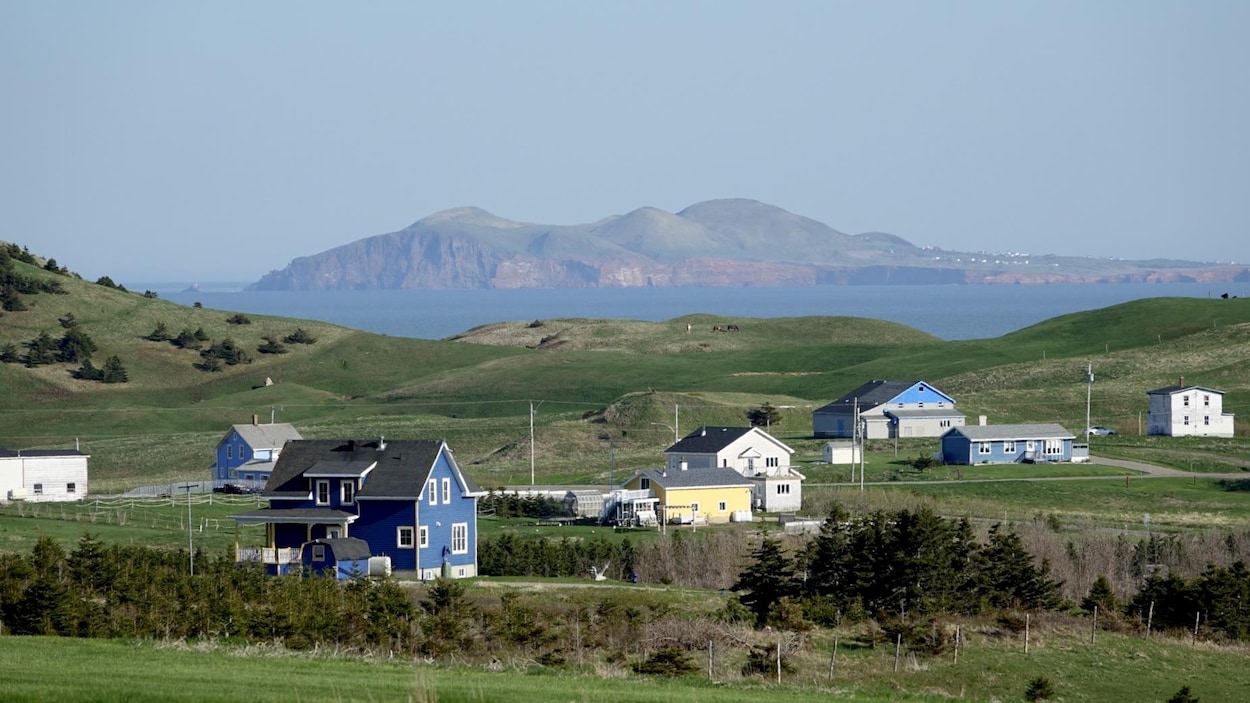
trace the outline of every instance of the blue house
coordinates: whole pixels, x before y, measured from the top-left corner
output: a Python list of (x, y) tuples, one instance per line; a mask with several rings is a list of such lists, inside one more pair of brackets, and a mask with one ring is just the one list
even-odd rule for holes
[(298, 440), (287, 443), (262, 494), (270, 507), (232, 516), (238, 526), (264, 525), (264, 546), (244, 548), (236, 545), (239, 562), (262, 562), (271, 573), (281, 574), (300, 570), (304, 564), (303, 547), (317, 540), (336, 540), (350, 537), (365, 541), (370, 557), (388, 556), (393, 570), (424, 580), (441, 576), (458, 578), (477, 576), (476, 504), (483, 491), (461, 471), (443, 440)]
[(964, 426), (966, 417), (956, 410), (954, 399), (925, 382), (912, 380), (871, 380), (837, 400), (812, 411), (813, 435), (819, 438), (854, 438), (857, 419), (866, 439), (882, 439), (916, 437), (939, 437), (951, 428)]
[(1058, 424), (979, 425), (952, 428), (941, 437), (942, 456), (944, 463), (971, 465), (975, 464), (1066, 462), (1072, 461), (1074, 435)]
[(269, 478), (286, 442), (303, 438), (292, 425), (285, 423), (260, 424), (258, 416), (254, 414), (252, 424), (235, 424), (217, 445), (214, 465), (212, 469), (213, 480), (218, 484), (235, 482), (246, 484), (263, 485)]

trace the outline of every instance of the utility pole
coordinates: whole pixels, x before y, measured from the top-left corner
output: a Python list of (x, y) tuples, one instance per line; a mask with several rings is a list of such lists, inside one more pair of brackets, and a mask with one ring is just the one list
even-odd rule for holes
[(1092, 384), (1094, 380), (1094, 376), (1092, 372), (1092, 363), (1087, 363), (1087, 377), (1088, 381), (1087, 388), (1087, 413), (1085, 435), (1086, 442), (1088, 443), (1090, 438), (1091, 414)]
[(529, 414), (530, 450), (531, 478), (531, 486), (535, 485), (535, 454), (534, 431), (534, 409), (533, 402), (530, 400), (529, 409)]
[(676, 402), (674, 405), (674, 414), (675, 412), (674, 421), (674, 445), (679, 441), (679, 407)]
[(196, 484), (188, 483), (183, 486), (187, 493), (187, 516), (188, 538), (189, 560), (189, 571), (190, 575), (194, 576), (194, 560), (193, 539), (191, 489)]

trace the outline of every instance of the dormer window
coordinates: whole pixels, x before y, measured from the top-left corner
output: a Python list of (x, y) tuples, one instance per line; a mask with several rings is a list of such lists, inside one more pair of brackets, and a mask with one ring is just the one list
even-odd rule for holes
[(316, 505), (322, 506), (330, 504), (330, 484), (329, 480), (320, 479), (315, 482), (315, 501)]
[(349, 505), (354, 503), (355, 481), (350, 479), (341, 481), (340, 487), (341, 491), (341, 503), (345, 505)]

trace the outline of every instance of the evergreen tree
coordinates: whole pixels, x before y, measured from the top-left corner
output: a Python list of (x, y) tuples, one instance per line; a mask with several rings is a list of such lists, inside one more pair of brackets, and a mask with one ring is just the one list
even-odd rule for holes
[(202, 327), (197, 327), (193, 334), (195, 340), (202, 342), (208, 341), (210, 338), (207, 334)]
[(21, 299), (15, 286), (6, 282), (0, 290), (0, 306), (4, 311), (13, 312), (20, 312), (28, 309)]
[(0, 362), (5, 363), (12, 363), (18, 361), (19, 357), (17, 347), (11, 343), (0, 344)]
[(295, 331), (283, 338), (283, 341), (289, 344), (313, 344), (317, 341), (315, 337), (310, 334), (302, 328), (297, 328)]
[(1199, 698), (1193, 696), (1189, 687), (1190, 686), (1184, 686), (1168, 699), (1167, 703), (1199, 703)]
[(39, 336), (28, 342), (24, 343), (27, 348), (27, 352), (25, 356), (25, 366), (31, 367), (54, 363), (56, 359), (58, 345), (47, 332), (41, 332)]
[(793, 561), (785, 554), (779, 541), (765, 537), (758, 548), (752, 554), (752, 563), (741, 572), (732, 590), (742, 593), (738, 599), (755, 614), (757, 627), (762, 627), (767, 621), (770, 612), (782, 598), (798, 596), (802, 584), (797, 579)]
[(1119, 604), (1108, 580), (1105, 575), (1100, 575), (1092, 585), (1088, 595), (1081, 601), (1081, 607), (1084, 611), (1092, 613), (1096, 605), (1101, 614), (1116, 613), (1119, 609)]
[(171, 340), (174, 345), (182, 349), (198, 349), (201, 344), (201, 340), (197, 339), (195, 333), (188, 329), (183, 329), (176, 337)]
[(104, 370), (94, 367), (90, 359), (85, 359), (79, 368), (72, 372), (73, 377), (83, 380), (94, 381), (102, 381), (104, 378)]
[(773, 424), (777, 424), (781, 419), (781, 413), (779, 409), (774, 406), (769, 402), (765, 401), (761, 406), (751, 409), (747, 411), (747, 419), (752, 427), (769, 427)]
[(167, 327), (164, 322), (158, 322), (153, 331), (143, 338), (150, 341), (161, 342), (170, 340), (170, 335)]
[(1048, 609), (1058, 605), (1058, 583), (1049, 579), (1049, 563), (1044, 560), (1040, 566), (1034, 566), (1033, 557), (1025, 549), (1019, 535), (1010, 531), (1003, 531), (1001, 523), (990, 527), (988, 544), (980, 551), (978, 581), (982, 597), (991, 605), (1002, 608), (1015, 607), (1027, 609)]
[(92, 354), (97, 350), (95, 343), (87, 334), (75, 326), (68, 329), (59, 341), (57, 357), (59, 361), (69, 363), (81, 362), (90, 359)]
[(1053, 685), (1047, 677), (1043, 676), (1038, 676), (1030, 681), (1024, 694), (1026, 700), (1033, 702), (1050, 700), (1054, 695), (1054, 690)]
[(264, 343), (257, 347), (258, 352), (264, 354), (283, 354), (288, 353), (287, 348), (275, 338), (267, 335), (263, 337)]
[(105, 383), (111, 384), (128, 382), (128, 373), (118, 356), (114, 355), (108, 357), (103, 368), (103, 376), (101, 380)]
[(78, 324), (72, 312), (68, 312), (63, 316), (57, 319), (62, 328), (69, 329), (73, 328)]

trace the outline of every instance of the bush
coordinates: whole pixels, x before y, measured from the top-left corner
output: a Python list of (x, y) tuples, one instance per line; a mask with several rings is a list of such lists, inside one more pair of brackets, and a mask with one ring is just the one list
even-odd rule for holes
[(310, 334), (302, 328), (297, 328), (294, 332), (283, 338), (283, 341), (289, 344), (313, 344), (317, 341), (315, 337)]
[(226, 318), (226, 322), (229, 324), (238, 325), (246, 325), (251, 324), (251, 320), (245, 315), (237, 313)]
[[(755, 646), (750, 649), (746, 662), (740, 672), (745, 676), (755, 675), (772, 676), (777, 673), (777, 652), (776, 645), (771, 646)], [(783, 653), (781, 660), (781, 669), (783, 673), (788, 674), (794, 673), (795, 667)]]
[(1032, 702), (1050, 700), (1054, 695), (1054, 689), (1052, 684), (1049, 679), (1044, 676), (1038, 676), (1030, 681), (1025, 691), (1024, 696), (1025, 699)]
[(686, 675), (695, 672), (697, 669), (687, 652), (675, 646), (669, 645), (661, 648), (655, 652), (647, 659), (633, 666), (633, 670), (640, 674), (670, 676)]

